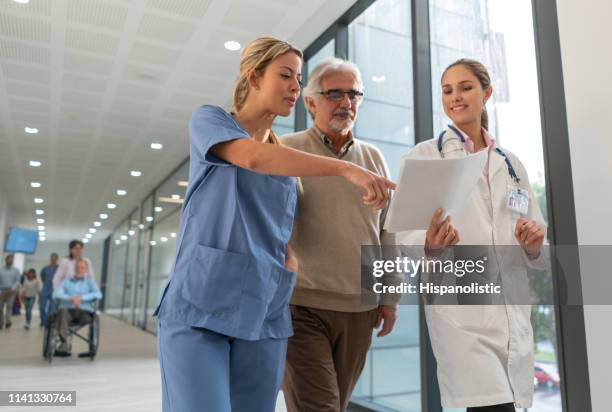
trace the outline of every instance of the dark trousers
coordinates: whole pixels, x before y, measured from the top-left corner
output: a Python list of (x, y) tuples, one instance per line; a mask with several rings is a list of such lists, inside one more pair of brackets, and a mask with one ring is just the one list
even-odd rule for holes
[(92, 313), (84, 310), (78, 309), (71, 309), (63, 308), (58, 310), (58, 332), (61, 342), (65, 345), (67, 342), (68, 325), (72, 322), (78, 322), (79, 325), (84, 325), (92, 322)]
[(515, 412), (514, 403), (507, 403), (505, 404), (501, 404), (489, 406), (477, 407), (469, 407), (466, 412)]

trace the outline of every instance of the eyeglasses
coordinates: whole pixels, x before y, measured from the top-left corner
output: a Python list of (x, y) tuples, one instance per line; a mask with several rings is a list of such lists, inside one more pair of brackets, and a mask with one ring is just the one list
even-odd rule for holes
[(344, 91), (339, 89), (332, 89), (325, 91), (319, 91), (318, 94), (325, 96), (328, 100), (336, 102), (342, 101), (346, 93), (349, 99), (352, 103), (360, 102), (363, 98), (364, 93), (359, 91), (355, 90)]

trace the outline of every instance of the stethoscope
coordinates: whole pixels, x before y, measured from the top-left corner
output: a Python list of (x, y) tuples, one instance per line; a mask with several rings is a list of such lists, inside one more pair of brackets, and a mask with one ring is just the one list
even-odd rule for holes
[[(511, 162), (506, 154), (498, 147), (493, 150), (503, 157), (507, 166), (508, 172), (512, 179), (518, 184), (520, 183), (520, 179), (514, 169)], [(439, 152), (442, 157), (444, 157), (443, 150), (443, 137), (447, 131), (443, 131), (439, 136), (437, 142), (437, 147)], [(452, 125), (448, 125), (449, 129), (453, 131), (459, 138), (462, 143), (465, 143), (465, 139), (463, 135), (457, 128)]]

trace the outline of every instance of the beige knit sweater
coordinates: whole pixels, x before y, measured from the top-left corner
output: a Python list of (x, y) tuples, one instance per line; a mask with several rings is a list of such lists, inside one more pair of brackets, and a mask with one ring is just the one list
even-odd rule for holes
[[(298, 207), (290, 244), (299, 261), (298, 277), (291, 303), (301, 306), (346, 312), (359, 312), (373, 309), (377, 306), (371, 298), (363, 299), (361, 279), (361, 245), (395, 244), (395, 236), (382, 230), (386, 210), (376, 210), (362, 203), (362, 192), (342, 177), (304, 177), (298, 188)], [(388, 176), (388, 170), (381, 152), (370, 144), (354, 138), (354, 142), (342, 159), (359, 165), (380, 175)], [(325, 145), (315, 129), (311, 128), (305, 131), (282, 136), (283, 145), (310, 153), (335, 158), (339, 157)], [(380, 303), (395, 304), (399, 298), (385, 296)], [(389, 279), (384, 279), (383, 283), (391, 283)]]

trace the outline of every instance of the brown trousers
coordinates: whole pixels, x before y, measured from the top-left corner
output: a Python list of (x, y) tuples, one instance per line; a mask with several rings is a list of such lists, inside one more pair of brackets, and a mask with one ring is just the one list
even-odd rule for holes
[(342, 312), (323, 310), (291, 305), (294, 336), (289, 337), (283, 391), (288, 412), (337, 412), (346, 410), (352, 392), (364, 366), (367, 353), (371, 343), (372, 331), (375, 325), (378, 313), (377, 309), (364, 312)]

